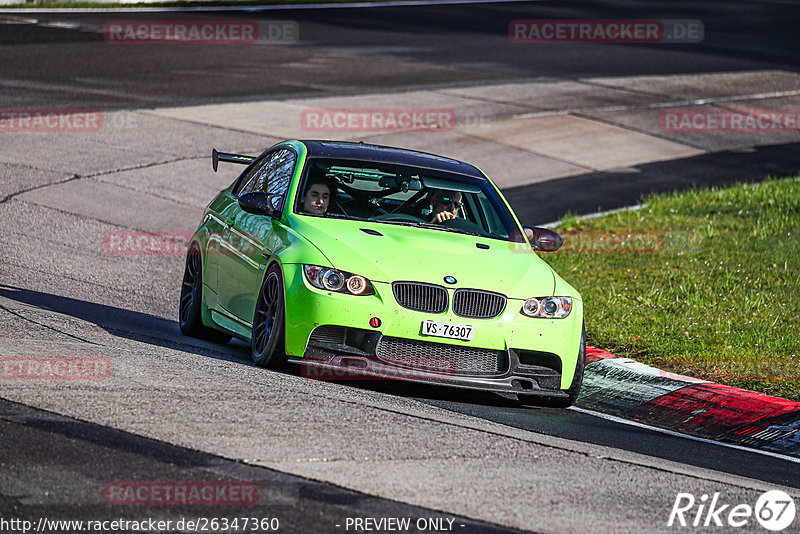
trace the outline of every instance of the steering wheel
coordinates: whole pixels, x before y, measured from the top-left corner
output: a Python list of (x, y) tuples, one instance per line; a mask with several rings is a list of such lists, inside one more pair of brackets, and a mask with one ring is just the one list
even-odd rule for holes
[(469, 220), (458, 217), (445, 220), (438, 224), (441, 226), (453, 228), (457, 230), (461, 230), (478, 234), (480, 235), (484, 233), (481, 227), (477, 224)]

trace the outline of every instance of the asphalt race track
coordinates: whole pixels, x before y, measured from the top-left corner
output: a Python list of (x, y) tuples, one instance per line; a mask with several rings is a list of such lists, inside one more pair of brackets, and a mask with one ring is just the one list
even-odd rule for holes
[[(754, 108), (800, 108), (800, 12), (790, 3), (711, 2), (699, 4), (608, 2), (535, 2), (354, 9), (132, 13), (0, 13), (0, 109), (83, 108), (103, 111), (109, 129), (89, 134), (0, 132), (0, 356), (98, 357), (113, 369), (105, 381), (0, 381), (0, 519), (165, 519), (248, 516), (280, 518), (280, 532), (359, 532), (347, 518), (423, 518), (423, 531), (494, 532), (675, 532), (666, 524), (677, 493), (719, 494), (726, 504), (753, 503), (765, 490), (783, 489), (800, 501), (800, 462), (606, 420), (580, 410), (525, 409), (504, 398), (394, 382), (325, 382), (303, 378), (295, 367), (273, 372), (252, 366), (244, 343), (213, 344), (180, 336), (175, 318), (184, 258), (179, 254), (110, 255), (103, 241), (111, 232), (192, 231), (209, 199), (236, 176), (236, 169), (210, 170), (210, 148), (256, 153), (288, 133), (268, 121), (258, 127), (224, 115), (226, 109), (279, 109), (289, 101), (347, 107), (360, 100), (403, 106), (418, 99), (461, 99), (474, 109), (488, 109), (481, 124), (460, 126), (451, 137), (419, 137), (406, 133), (362, 136), (367, 140), (431, 150), (473, 161), (499, 181), (524, 223), (546, 223), (569, 211), (584, 213), (632, 205), (646, 192), (759, 179), (800, 171), (800, 138), (797, 134), (714, 139), (665, 135), (647, 122), (665, 106), (683, 102), (745, 103)], [(702, 20), (706, 37), (694, 44), (514, 45), (507, 37), (511, 19), (651, 19)], [(300, 29), (298, 42), (278, 45), (111, 45), (99, 31), (108, 20), (225, 20), (292, 21)], [(119, 505), (104, 497), (104, 488), (121, 481), (233, 481), (258, 485), (258, 503), (207, 506)], [(514, 120), (571, 120), (570, 129), (594, 121), (640, 142), (637, 158), (615, 160), (599, 148), (561, 157), (529, 139), (512, 138), (505, 125)], [(546, 87), (546, 97), (522, 98), (526, 87)], [(764, 531), (754, 519), (740, 531)]]

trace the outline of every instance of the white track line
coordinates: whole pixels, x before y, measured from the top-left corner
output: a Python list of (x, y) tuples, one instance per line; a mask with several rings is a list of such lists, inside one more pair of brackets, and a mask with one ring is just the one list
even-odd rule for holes
[[(644, 206), (640, 203), (635, 205), (611, 210), (602, 211), (583, 215), (576, 216), (579, 220), (600, 218), (605, 216), (627, 211), (633, 211), (640, 210)], [(561, 220), (539, 225), (541, 227), (555, 229), (561, 224)], [(602, 172), (611, 172), (609, 171), (599, 171)]]
[(800, 464), (800, 458), (796, 457), (788, 456), (772, 452), (729, 443), (712, 440), (648, 425), (634, 421), (611, 415), (573, 406), (569, 408), (578, 412), (614, 422), (649, 430), (676, 437), (683, 438), (707, 444), (712, 444), (771, 457)]
[[(303, 4), (296, 4), (233, 6), (162, 7), (110, 8), (39, 8), (0, 9), (0, 13), (8, 14), (19, 13), (79, 13), (112, 11), (117, 12), (166, 12), (241, 11), (248, 12), (298, 10), (389, 7), (454, 5), (475, 4), (489, 4), (517, 2), (520, 0), (443, 0), (439, 1), (425, 0), (412, 0), (408, 1), (366, 2)], [(155, 2), (161, 2), (169, 0), (151, 0)], [(137, 3), (136, 0), (124, 3)]]

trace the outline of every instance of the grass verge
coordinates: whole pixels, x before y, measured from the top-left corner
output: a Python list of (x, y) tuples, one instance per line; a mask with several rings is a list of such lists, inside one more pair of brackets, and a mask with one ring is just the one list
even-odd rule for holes
[(649, 196), (640, 208), (593, 219), (565, 216), (557, 230), (566, 238), (562, 250), (544, 258), (583, 294), (589, 343), (624, 357), (630, 357), (662, 369), (800, 401), (800, 221), (800, 176), (735, 186)]

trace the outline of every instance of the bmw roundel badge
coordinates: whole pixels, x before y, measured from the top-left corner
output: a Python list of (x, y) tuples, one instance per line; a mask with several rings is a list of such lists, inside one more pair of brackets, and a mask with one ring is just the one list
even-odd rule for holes
[(452, 276), (448, 275), (444, 277), (444, 281), (449, 284), (454, 284), (458, 281)]

